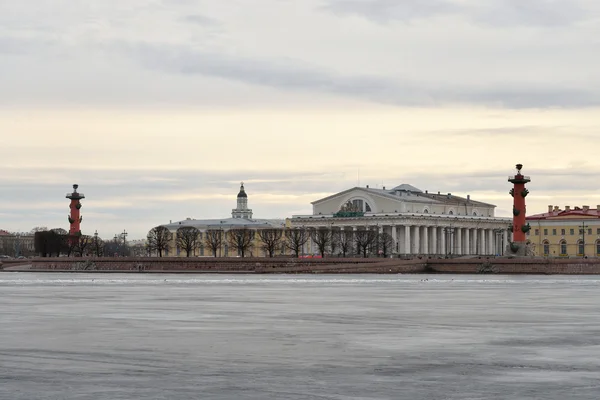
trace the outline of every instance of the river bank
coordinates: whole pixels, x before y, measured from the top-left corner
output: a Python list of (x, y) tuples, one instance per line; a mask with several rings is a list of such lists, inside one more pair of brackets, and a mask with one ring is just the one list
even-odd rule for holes
[(400, 273), (517, 274), (565, 274), (600, 275), (600, 259), (550, 258), (473, 257), (447, 258), (417, 257), (411, 259), (351, 258), (302, 259), (286, 258), (209, 258), (151, 257), (129, 258), (116, 257), (96, 258), (39, 258), (28, 260), (28, 264), (12, 265), (4, 264), (1, 269), (6, 272), (16, 271), (23, 272), (59, 272), (148, 273), (214, 273), (257, 274), (282, 273), (344, 274), (353, 273), (396, 274)]

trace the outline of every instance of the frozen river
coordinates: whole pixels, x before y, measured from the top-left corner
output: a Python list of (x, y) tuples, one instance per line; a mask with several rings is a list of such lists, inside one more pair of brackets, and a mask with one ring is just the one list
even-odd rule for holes
[(0, 399), (21, 400), (42, 399), (167, 399), (337, 399), (407, 399), (412, 400), (461, 399), (600, 399), (600, 277), (401, 275), (289, 275), (285, 276), (121, 274), (62, 274), (0, 273)]

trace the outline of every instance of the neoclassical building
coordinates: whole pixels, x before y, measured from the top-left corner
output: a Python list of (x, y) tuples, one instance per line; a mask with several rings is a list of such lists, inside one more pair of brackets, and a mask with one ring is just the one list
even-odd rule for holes
[[(431, 193), (407, 184), (403, 184), (391, 189), (382, 188), (356, 187), (340, 192), (313, 202), (313, 215), (295, 215), (287, 221), (290, 227), (317, 228), (326, 227), (333, 230), (356, 231), (363, 229), (377, 229), (381, 233), (388, 233), (392, 238), (396, 255), (502, 255), (508, 241), (508, 227), (511, 223), (511, 219), (494, 217), (495, 205), (446, 193)], [(308, 243), (307, 251), (314, 249), (314, 243)]]
[[(211, 256), (211, 250), (206, 248), (204, 244), (204, 236), (207, 230), (218, 230), (222, 232), (223, 237), (222, 246), (218, 253), (219, 256), (237, 256), (229, 248), (226, 238), (227, 232), (232, 229), (247, 228), (255, 231), (261, 229), (273, 229), (271, 228), (284, 229), (284, 219), (253, 219), (253, 214), (252, 210), (248, 208), (248, 197), (242, 181), (237, 197), (237, 207), (232, 210), (231, 217), (220, 219), (199, 219), (187, 218), (184, 220), (163, 224), (173, 235), (172, 243), (169, 250), (166, 255), (176, 256), (185, 255), (177, 248), (175, 239), (177, 230), (182, 227), (190, 226), (196, 228), (200, 231), (201, 235), (202, 244), (194, 255), (197, 256)], [(262, 249), (256, 234), (254, 241), (253, 250), (252, 248), (249, 255), (260, 256), (265, 255)]]
[(532, 229), (527, 233), (528, 241), (536, 256), (555, 257), (600, 257), (600, 204), (593, 209), (586, 205), (572, 207), (567, 205), (563, 210), (559, 206), (548, 205), (548, 212), (527, 216), (527, 221)]

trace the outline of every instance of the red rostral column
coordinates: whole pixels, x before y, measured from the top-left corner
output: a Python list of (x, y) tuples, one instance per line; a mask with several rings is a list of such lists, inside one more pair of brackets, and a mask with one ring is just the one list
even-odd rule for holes
[(521, 174), (522, 164), (516, 164), (517, 174), (513, 176), (509, 176), (508, 181), (514, 184), (514, 187), (509, 192), (513, 197), (513, 222), (512, 227), (513, 239), (511, 245), (511, 250), (515, 253), (524, 252), (526, 247), (526, 233), (530, 230), (530, 226), (526, 222), (526, 211), (525, 198), (529, 192), (524, 185), (530, 181), (530, 178)]
[(69, 234), (70, 236), (77, 235), (81, 235), (80, 225), (82, 218), (80, 215), (80, 211), (81, 205), (80, 200), (86, 197), (81, 193), (77, 192), (78, 185), (74, 183), (73, 188), (73, 192), (66, 195), (66, 199), (67, 198), (71, 200), (70, 207), (70, 215), (68, 216), (68, 220), (70, 224)]

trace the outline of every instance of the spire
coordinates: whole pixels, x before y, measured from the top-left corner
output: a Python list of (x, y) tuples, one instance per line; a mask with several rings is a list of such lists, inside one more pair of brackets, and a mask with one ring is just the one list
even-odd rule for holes
[(248, 197), (245, 191), (244, 184), (242, 181), (240, 185), (240, 190), (237, 196), (237, 208), (232, 211), (232, 218), (245, 218), (249, 219), (252, 218), (252, 210), (248, 208), (247, 203), (248, 205)]

